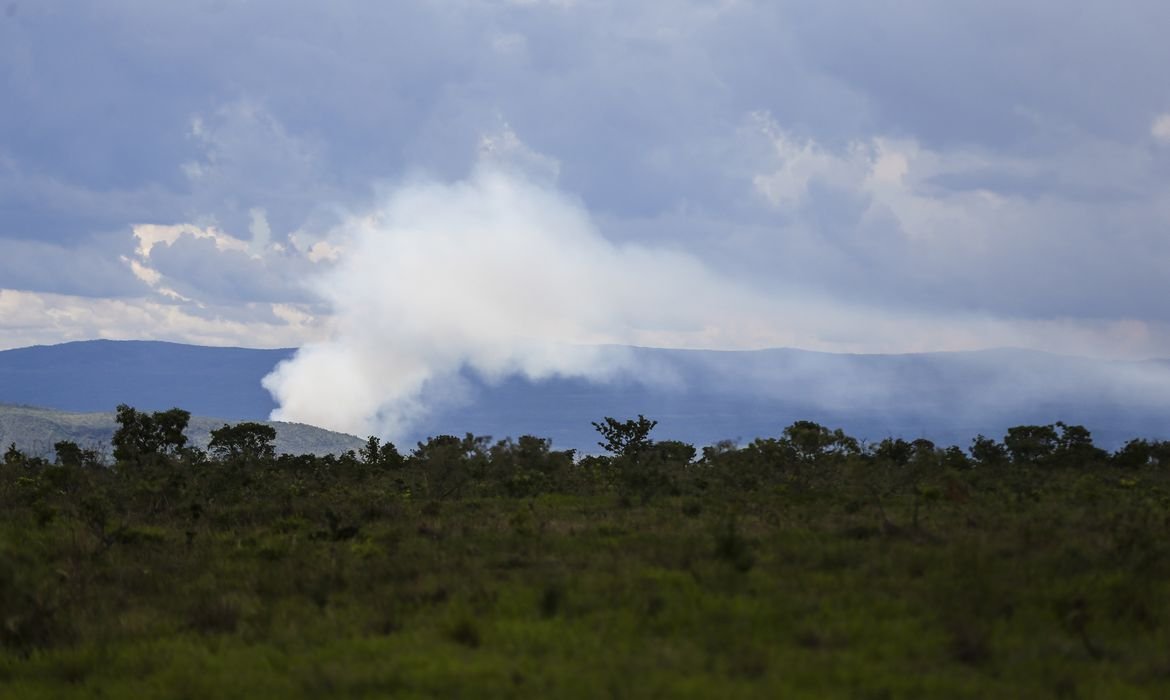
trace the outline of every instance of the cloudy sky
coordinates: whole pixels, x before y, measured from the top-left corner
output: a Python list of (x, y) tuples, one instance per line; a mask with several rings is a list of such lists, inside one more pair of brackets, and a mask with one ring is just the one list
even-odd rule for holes
[[(513, 0), (372, 3), (211, 0), (190, 2), (7, 0), (0, 13), (0, 348), (106, 336), (269, 347), (360, 337), (359, 353), (402, 335), (415, 340), (412, 358), (455, 346), (452, 364), (485, 347), (475, 366), (489, 372), (546, 368), (539, 350), (514, 351), (511, 339), (733, 348), (780, 346), (855, 352), (887, 352), (1017, 346), (1110, 357), (1170, 357), (1170, 41), (1170, 4), (1157, 0), (1104, 3), (1060, 0), (950, 2)], [(557, 372), (579, 358), (547, 364)]]

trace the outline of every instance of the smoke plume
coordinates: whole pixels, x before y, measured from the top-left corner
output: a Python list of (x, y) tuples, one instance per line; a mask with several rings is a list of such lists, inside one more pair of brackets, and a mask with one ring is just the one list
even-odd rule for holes
[(646, 373), (634, 366), (633, 355), (618, 345), (702, 336), (736, 309), (745, 310), (757, 303), (751, 295), (713, 274), (693, 257), (673, 251), (610, 243), (592, 225), (582, 205), (539, 180), (499, 165), (482, 164), (467, 180), (453, 184), (425, 181), (409, 183), (388, 193), (374, 212), (346, 220), (329, 238), (340, 250), (336, 263), (311, 286), (333, 311), (330, 340), (306, 345), (263, 380), (279, 404), (273, 419), (299, 421), (361, 435), (400, 436), (437, 406), (461, 400), (461, 373), (469, 369), (490, 382), (515, 374), (534, 379), (561, 376), (605, 381), (633, 373), (644, 382)]

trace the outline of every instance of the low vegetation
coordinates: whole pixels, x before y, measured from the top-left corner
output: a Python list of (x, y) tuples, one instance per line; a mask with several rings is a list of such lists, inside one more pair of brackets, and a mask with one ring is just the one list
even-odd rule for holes
[(795, 422), (775, 437), (703, 447), (652, 439), (653, 421), (604, 419), (596, 424), (605, 456), (579, 456), (533, 436), (497, 441), (473, 435), (434, 437), (405, 454), (373, 437), (363, 448), (334, 456), (276, 455), (271, 427), (248, 422), (215, 429), (205, 451), (187, 444), (185, 411), (145, 413), (122, 406), (109, 460), (72, 442), (59, 442), (54, 460), (31, 457), (11, 447), (0, 465), (0, 697), (552, 697), (1170, 697), (1170, 443), (1133, 440), (1112, 454), (1095, 447), (1087, 430), (1064, 424), (1013, 427), (1001, 440), (978, 436), (967, 449), (891, 438), (872, 445), (812, 422)]

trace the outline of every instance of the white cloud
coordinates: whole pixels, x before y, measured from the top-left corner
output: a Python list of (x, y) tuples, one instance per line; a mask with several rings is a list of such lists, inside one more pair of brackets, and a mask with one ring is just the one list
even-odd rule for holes
[(132, 227), (132, 232), (138, 243), (136, 252), (141, 259), (149, 259), (156, 245), (172, 246), (183, 236), (190, 236), (197, 239), (210, 239), (219, 251), (230, 251), (249, 252), (250, 248), (248, 243), (223, 232), (212, 226), (203, 228), (192, 224), (162, 225), (155, 224), (137, 224)]
[(481, 136), (478, 151), (478, 159), (481, 164), (503, 170), (514, 170), (531, 179), (541, 180), (551, 183), (556, 181), (560, 175), (561, 165), (556, 159), (531, 149), (520, 139), (510, 125), (504, 122), (498, 130)]
[[(757, 112), (749, 117), (770, 140), (775, 153), (775, 166), (768, 172), (757, 175), (754, 180), (755, 187), (775, 206), (794, 210), (805, 201), (811, 184), (820, 183), (848, 190), (861, 190), (875, 169), (879, 145), (852, 142), (843, 153), (837, 154), (829, 151), (811, 139), (800, 139), (780, 127), (769, 114)], [(889, 167), (884, 167), (883, 172), (889, 171)]]
[(268, 248), (271, 242), (271, 230), (267, 219), (266, 211), (261, 208), (253, 208), (248, 211), (251, 218), (249, 229), (252, 237), (249, 246), (249, 252), (255, 257), (262, 255)]
[(1166, 145), (1170, 145), (1170, 113), (1164, 113), (1156, 117), (1151, 124), (1150, 133), (1160, 144)]
[(5, 289), (0, 289), (0, 349), (99, 338), (106, 339), (159, 340), (221, 346), (294, 347), (322, 337), (324, 332), (321, 322), (312, 315), (288, 305), (247, 304), (239, 307), (196, 310), (187, 305), (143, 298), (103, 299)]
[(296, 245), (286, 246), (273, 241), (264, 209), (255, 208), (251, 211), (250, 240), (245, 240), (224, 232), (215, 226), (141, 224), (134, 226), (132, 232), (137, 244), (134, 256), (122, 256), (133, 275), (167, 298), (189, 302), (195, 305), (221, 305), (232, 301), (249, 302), (308, 302), (300, 279), (318, 264), (328, 264), (336, 254), (324, 239), (303, 250)]
[(823, 289), (849, 303), (868, 299), (892, 309), (950, 309), (952, 313), (979, 310), (1010, 321), (1080, 317), (1088, 325), (1101, 318), (1165, 320), (1164, 310), (1152, 301), (1166, 279), (1150, 262), (1170, 253), (1166, 239), (1150, 235), (1170, 199), (1157, 189), (1156, 168), (1142, 145), (1086, 140), (1060, 153), (1022, 157), (973, 148), (934, 149), (914, 139), (876, 136), (831, 147), (812, 138), (798, 138), (766, 114), (755, 114), (750, 121), (771, 148), (772, 160), (759, 163), (751, 183), (782, 219), (737, 245), (754, 248), (771, 276), (799, 286)]
[(160, 285), (162, 281), (162, 276), (158, 271), (151, 268), (144, 264), (138, 259), (133, 259), (123, 256), (123, 261), (129, 265), (135, 277), (144, 282), (152, 287), (156, 287)]

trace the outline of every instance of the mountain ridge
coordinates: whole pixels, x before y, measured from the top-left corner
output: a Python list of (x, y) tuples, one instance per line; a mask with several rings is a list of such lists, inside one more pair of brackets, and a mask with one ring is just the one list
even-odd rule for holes
[[(868, 440), (926, 437), (942, 444), (967, 444), (978, 433), (998, 437), (1011, 425), (1064, 422), (1086, 425), (1102, 445), (1115, 446), (1132, 437), (1170, 438), (1170, 361), (1159, 359), (1128, 361), (1094, 359), (1018, 348), (891, 354), (836, 354), (790, 348), (747, 350), (680, 350), (626, 347), (638, 371), (602, 383), (560, 376), (537, 382), (514, 376), (494, 382), (464, 370), (456, 393), (468, 400), (435, 400), (431, 412), (409, 433), (394, 440), (405, 447), (430, 435), (472, 433), (499, 437), (529, 434), (552, 438), (557, 447), (597, 451), (591, 422), (604, 416), (627, 417), (642, 414), (660, 421), (654, 437), (702, 444), (775, 435), (794, 420), (815, 420)], [(122, 402), (143, 410), (163, 410), (177, 406), (199, 416), (218, 416), (221, 421), (266, 420), (276, 405), (259, 380), (296, 350), (200, 346), (169, 342), (99, 340), (0, 350), (0, 402), (79, 412), (108, 412)]]

